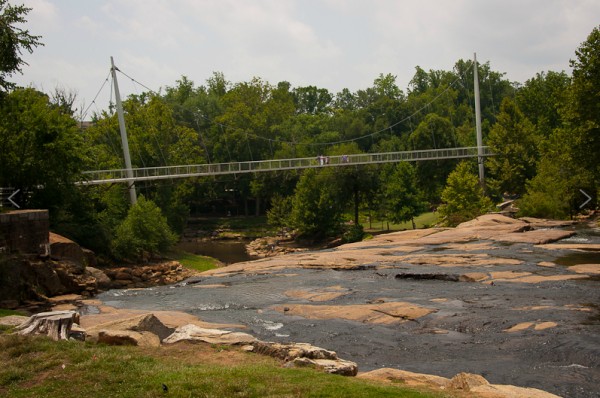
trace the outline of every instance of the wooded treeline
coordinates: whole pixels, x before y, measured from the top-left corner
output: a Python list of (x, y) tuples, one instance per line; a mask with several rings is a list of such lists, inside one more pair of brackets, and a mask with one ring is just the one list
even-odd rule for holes
[[(476, 161), (445, 160), (180, 179), (135, 183), (147, 213), (155, 214), (151, 206), (158, 205), (172, 230), (181, 231), (189, 214), (268, 214), (273, 225), (294, 227), (300, 235), (314, 239), (345, 234), (348, 240), (360, 238), (359, 210), (393, 222), (408, 221), (422, 212), (438, 208), (449, 226), (489, 210), (506, 194), (517, 198), (522, 215), (567, 218), (577, 211), (582, 189), (597, 199), (600, 173), (600, 31), (596, 27), (574, 53), (571, 76), (564, 72), (542, 71), (523, 83), (511, 82), (487, 63), (479, 65), (483, 140), (497, 155), (486, 160), (486, 190), (478, 185)], [(134, 94), (123, 101), (133, 167), (142, 167), (336, 155), (471, 146), (476, 146), (472, 60), (458, 60), (451, 71), (418, 68), (405, 91), (398, 87), (394, 74), (380, 74), (370, 87), (355, 92), (345, 89), (336, 94), (315, 86), (295, 87), (284, 81), (273, 85), (257, 77), (247, 82), (230, 83), (222, 73), (215, 73), (200, 86), (185, 77), (158, 93)], [(92, 127), (82, 130), (72, 110), (77, 96), (58, 90), (48, 95), (30, 88), (8, 88), (0, 94), (0, 186), (21, 189), (21, 203), (27, 207), (50, 208), (53, 228), (98, 251), (109, 252), (136, 244), (136, 227), (122, 227), (130, 212), (126, 187), (122, 184), (77, 187), (72, 183), (82, 178), (81, 171), (124, 168), (117, 116), (113, 109), (94, 115)], [(173, 241), (173, 235), (159, 238)]]

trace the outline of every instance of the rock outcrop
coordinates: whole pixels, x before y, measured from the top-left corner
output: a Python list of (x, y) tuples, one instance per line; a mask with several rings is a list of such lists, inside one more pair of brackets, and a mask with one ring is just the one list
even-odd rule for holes
[(252, 344), (252, 352), (273, 357), (284, 360), (286, 367), (311, 367), (328, 373), (349, 376), (356, 376), (358, 367), (356, 363), (338, 358), (335, 352), (318, 347), (305, 343), (297, 343), (285, 344), (257, 341)]
[(157, 263), (144, 265), (139, 265), (128, 267), (116, 267), (104, 269), (104, 271), (110, 280), (109, 288), (142, 288), (177, 283), (196, 274), (194, 272), (185, 268), (178, 261), (166, 261)]
[(157, 336), (159, 342), (172, 334), (175, 329), (167, 327), (157, 317), (150, 313), (147, 313), (129, 318), (107, 322), (95, 325), (86, 329), (86, 335), (87, 339), (100, 341), (100, 335), (102, 334), (106, 336), (114, 335), (114, 333), (105, 333), (108, 331), (128, 331), (141, 333), (146, 332), (151, 333)]
[(433, 390), (454, 392), (460, 394), (461, 392), (468, 393), (468, 396), (490, 398), (559, 398), (558, 396), (538, 389), (514, 386), (510, 385), (499, 385), (491, 384), (483, 377), (479, 375), (467, 373), (460, 373), (456, 375), (451, 379), (438, 376), (416, 373), (395, 369), (387, 368), (384, 368), (360, 374), (356, 377), (360, 378), (390, 383), (401, 383), (408, 386), (412, 386), (425, 387)]

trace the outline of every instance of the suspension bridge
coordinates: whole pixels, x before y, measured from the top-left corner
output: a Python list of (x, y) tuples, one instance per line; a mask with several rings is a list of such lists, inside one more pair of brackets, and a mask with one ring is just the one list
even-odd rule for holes
[(359, 154), (334, 156), (326, 156), (315, 158), (299, 158), (203, 164), (120, 169), (88, 171), (83, 173), (85, 179), (79, 182), (80, 185), (93, 185), (115, 183), (132, 183), (139, 181), (183, 178), (233, 174), (264, 172), (329, 167), (345, 167), (357, 165), (423, 161), (480, 157), (493, 155), (488, 147), (472, 147), (465, 147), (461, 148), (451, 148), (409, 151)]

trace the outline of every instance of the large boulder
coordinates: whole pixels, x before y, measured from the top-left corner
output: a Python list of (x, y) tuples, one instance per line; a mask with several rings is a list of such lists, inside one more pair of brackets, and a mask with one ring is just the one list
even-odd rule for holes
[(159, 342), (171, 335), (174, 329), (166, 326), (155, 316), (153, 314), (149, 313), (125, 319), (108, 322), (100, 324), (87, 328), (86, 333), (88, 338), (92, 340), (99, 340), (99, 336), (100, 332), (105, 332), (104, 335), (108, 331), (122, 331), (145, 332), (149, 332), (157, 336), (159, 340)]
[(111, 285), (111, 281), (109, 277), (103, 271), (99, 269), (94, 267), (88, 266), (85, 271), (86, 274), (92, 277), (96, 280), (97, 287), (100, 289), (109, 289)]
[(50, 255), (53, 260), (68, 260), (74, 263), (80, 270), (82, 273), (86, 265), (86, 255), (79, 245), (69, 239), (57, 234), (50, 232), (49, 236), (50, 248)]

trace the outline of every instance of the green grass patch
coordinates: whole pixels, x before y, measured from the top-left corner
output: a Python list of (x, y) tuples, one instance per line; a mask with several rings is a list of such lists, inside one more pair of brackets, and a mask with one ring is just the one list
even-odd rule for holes
[[(219, 353), (209, 346), (197, 344), (161, 347), (153, 350), (130, 346), (109, 346), (75, 342), (54, 342), (44, 337), (0, 336), (0, 360), (3, 365), (0, 369), (0, 395), (17, 398), (30, 397), (136, 397), (325, 397), (438, 397), (447, 395), (429, 393), (400, 386), (385, 385), (358, 379), (326, 374), (310, 369), (286, 369), (275, 359), (250, 353), (245, 353), (233, 348), (231, 352)], [(224, 365), (210, 360), (216, 356), (236, 356), (235, 360)], [(163, 384), (168, 387), (168, 392), (163, 391)]]
[(183, 251), (174, 251), (168, 254), (175, 260), (179, 262), (185, 267), (189, 269), (195, 270), (199, 272), (203, 272), (208, 270), (217, 268), (219, 263), (216, 259), (206, 256), (198, 255)]
[[(365, 229), (370, 232), (385, 231), (397, 231), (411, 229), (413, 228), (411, 221), (397, 224), (383, 220), (379, 220), (374, 218), (369, 222), (368, 216), (364, 215), (361, 220)], [(437, 212), (427, 212), (415, 217), (415, 224), (417, 229), (427, 228), (435, 226), (439, 220)]]
[(15, 315), (27, 315), (27, 314), (21, 311), (10, 310), (6, 309), (0, 309), (0, 317), (3, 317)]

